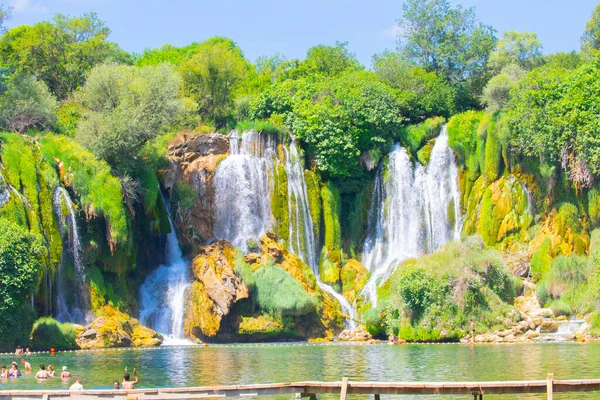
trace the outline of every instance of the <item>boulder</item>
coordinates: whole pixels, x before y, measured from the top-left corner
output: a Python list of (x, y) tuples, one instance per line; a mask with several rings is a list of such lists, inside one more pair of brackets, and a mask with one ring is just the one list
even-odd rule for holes
[(163, 339), (161, 335), (151, 329), (140, 324), (138, 320), (131, 317), (124, 313), (117, 310), (109, 305), (106, 305), (95, 313), (99, 316), (94, 320), (77, 335), (76, 340), (77, 345), (83, 349), (98, 348), (121, 347), (152, 347), (160, 345)]
[(543, 321), (541, 325), (540, 326), (540, 333), (554, 333), (558, 331), (558, 322), (554, 321)]
[(193, 277), (192, 285), (186, 294), (186, 309), (184, 323), (184, 332), (187, 337), (198, 340), (204, 337), (213, 337), (219, 331), (222, 319), (229, 314), (233, 304), (242, 299), (248, 298), (248, 289), (235, 273), (234, 261), (236, 249), (227, 241), (218, 241), (208, 246), (202, 247), (199, 254), (193, 260), (191, 266)]
[(366, 342), (372, 340), (372, 336), (366, 329), (362, 324), (356, 328), (351, 330), (349, 329), (342, 331), (338, 337), (338, 341), (359, 342)]

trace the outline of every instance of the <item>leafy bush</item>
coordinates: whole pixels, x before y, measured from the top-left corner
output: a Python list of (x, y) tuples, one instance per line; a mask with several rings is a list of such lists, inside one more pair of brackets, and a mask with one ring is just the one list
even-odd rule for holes
[(539, 282), (550, 269), (552, 261), (552, 255), (551, 251), (552, 245), (550, 238), (547, 238), (541, 245), (539, 249), (535, 252), (530, 262), (531, 268), (531, 274), (533, 279)]
[(273, 265), (267, 265), (261, 267), (254, 272), (255, 284), (254, 297), (261, 310), (269, 313), (274, 316), (280, 317), (285, 316), (296, 316), (305, 315), (314, 311), (315, 307), (311, 297), (304, 289), (300, 283), (284, 270)]
[(52, 348), (59, 350), (72, 350), (80, 348), (75, 341), (77, 330), (77, 326), (70, 323), (61, 323), (50, 317), (42, 317), (35, 322), (32, 329), (30, 337), (30, 347), (35, 351), (46, 351)]
[(412, 154), (416, 156), (418, 150), (430, 140), (438, 136), (446, 119), (439, 117), (434, 117), (427, 120), (420, 124), (414, 125), (410, 125), (402, 129), (400, 136), (401, 139), (406, 143)]

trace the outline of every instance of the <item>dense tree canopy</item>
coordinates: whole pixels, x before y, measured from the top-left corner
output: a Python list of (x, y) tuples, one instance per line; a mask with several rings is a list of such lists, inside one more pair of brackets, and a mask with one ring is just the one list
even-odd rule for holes
[(242, 83), (253, 70), (249, 62), (245, 59), (241, 50), (232, 40), (217, 37), (203, 42), (194, 56), (182, 65), (180, 69), (183, 79), (185, 93), (197, 102), (200, 114), (206, 117), (218, 126), (223, 126), (232, 114), (236, 92), (240, 89)]
[(49, 91), (45, 84), (26, 74), (21, 73), (15, 75), (10, 78), (5, 91), (0, 97), (0, 126), (4, 129), (20, 133), (32, 128), (46, 129), (55, 121), (58, 105), (56, 100)]
[(496, 49), (490, 54), (489, 65), (493, 71), (499, 71), (511, 64), (517, 64), (521, 69), (529, 70), (536, 66), (540, 63), (542, 54), (542, 45), (535, 33), (511, 31), (504, 32), (503, 38), (497, 44)]
[(582, 51), (600, 50), (600, 3), (595, 8), (591, 17), (587, 22), (585, 28), (584, 33), (581, 38), (582, 44)]
[(544, 68), (532, 71), (518, 86), (509, 104), (509, 115), (514, 136), (512, 142), (519, 152), (537, 157), (548, 162), (559, 163), (574, 183), (580, 187), (589, 187), (593, 182), (593, 176), (600, 174), (600, 127), (597, 116), (600, 99), (600, 56), (572, 71), (560, 69), (548, 70)]
[(130, 57), (115, 44), (107, 41), (110, 30), (100, 21), (95, 13), (90, 13), (74, 18), (59, 14), (50, 22), (41, 22), (32, 26), (22, 25), (8, 31), (0, 41), (0, 62), (4, 68), (17, 72), (23, 72), (31, 74), (46, 83), (54, 95), (61, 99), (66, 97), (84, 83), (86, 74), (93, 66), (108, 59), (127, 62)]
[(163, 64), (138, 68), (113, 64), (104, 64), (94, 68), (88, 76), (86, 84), (76, 98), (85, 108), (82, 119), (79, 123), (77, 137), (78, 141), (112, 166), (121, 169), (130, 167), (135, 161), (135, 157), (146, 142), (174, 125), (186, 110), (186, 102), (180, 97), (181, 81), (173, 67), (167, 64)]

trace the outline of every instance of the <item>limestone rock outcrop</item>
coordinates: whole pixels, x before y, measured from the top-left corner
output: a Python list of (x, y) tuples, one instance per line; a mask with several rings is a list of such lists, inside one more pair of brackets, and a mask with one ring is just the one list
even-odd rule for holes
[(365, 266), (356, 260), (350, 259), (341, 269), (342, 293), (348, 300), (352, 304), (366, 283), (369, 277), (369, 273)]
[(191, 210), (183, 215), (179, 215), (176, 221), (182, 233), (180, 239), (196, 248), (203, 245), (205, 241), (212, 237), (214, 221), (214, 174), (219, 162), (229, 155), (229, 140), (227, 136), (218, 133), (204, 134), (195, 134), (184, 132), (168, 144), (168, 155), (171, 165), (167, 171), (163, 171), (163, 183), (165, 187), (171, 189), (177, 181), (182, 181), (194, 189), (197, 195), (195, 203)]
[(151, 347), (160, 345), (163, 339), (161, 335), (149, 328), (144, 326), (136, 319), (132, 318), (126, 314), (117, 310), (109, 305), (106, 305), (97, 311), (98, 317), (84, 329), (80, 330), (76, 338), (77, 345), (82, 349), (120, 347)]
[(361, 342), (366, 342), (372, 339), (372, 335), (371, 335), (362, 324), (356, 328), (351, 330), (349, 329), (344, 330), (338, 337), (338, 341)]
[(234, 259), (236, 250), (229, 242), (221, 240), (200, 249), (200, 253), (192, 261), (191, 268), (193, 275), (192, 285), (186, 294), (184, 328), (185, 335), (193, 339), (200, 340), (206, 337), (214, 337), (220, 329), (222, 319), (229, 314), (233, 304), (242, 299), (248, 298), (248, 289), (235, 273)]

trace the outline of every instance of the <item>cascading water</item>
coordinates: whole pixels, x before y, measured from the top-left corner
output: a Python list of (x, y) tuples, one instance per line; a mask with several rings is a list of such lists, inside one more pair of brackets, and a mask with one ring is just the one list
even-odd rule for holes
[(4, 178), (1, 173), (0, 176), (0, 208), (4, 206), (10, 199), (10, 192), (8, 187), (9, 186), (5, 184)]
[[(160, 266), (151, 274), (147, 278), (140, 288), (140, 321), (165, 336), (164, 345), (169, 345), (188, 343), (184, 338), (183, 325), (185, 302), (185, 293), (190, 284), (188, 276), (188, 263), (184, 260), (178, 241), (174, 225), (170, 215), (168, 215), (171, 232), (167, 235), (166, 254), (166, 264)], [(168, 209), (164, 198), (162, 199)]]
[(221, 239), (225, 239), (244, 251), (248, 250), (248, 240), (252, 239), (256, 240), (272, 227), (271, 200), (271, 186), (275, 154), (275, 143), (269, 135), (261, 135), (255, 131), (244, 132), (241, 137), (234, 131), (230, 136), (230, 156), (218, 164), (214, 179), (215, 191), (216, 217), (214, 237)]
[[(63, 244), (68, 244), (68, 246), (63, 246), (63, 256), (57, 270), (57, 319), (62, 322), (66, 322), (85, 323), (89, 321), (88, 311), (89, 309), (89, 299), (87, 295), (87, 291), (83, 286), (85, 283), (86, 279), (82, 255), (82, 248), (77, 226), (76, 214), (69, 194), (62, 186), (57, 186), (53, 195), (53, 203), (54, 211), (57, 217), (58, 224), (63, 240)], [(67, 252), (73, 263), (77, 290), (73, 291), (72, 283), (68, 282), (64, 271)]]
[(458, 172), (452, 151), (448, 146), (448, 139), (445, 126), (434, 144), (428, 166), (418, 165), (414, 167), (405, 148), (395, 145), (389, 156), (387, 169), (381, 167), (376, 178), (371, 207), (369, 211), (368, 233), (364, 244), (362, 261), (372, 275), (362, 291), (374, 307), (377, 302), (377, 287), (386, 280), (400, 263), (407, 258), (434, 251), (451, 239), (460, 240), (460, 194), (458, 186)]
[(285, 150), (286, 161), (285, 168), (287, 176), (288, 188), (289, 235), (289, 250), (300, 257), (311, 269), (315, 275), (320, 288), (334, 297), (340, 304), (344, 313), (350, 317), (346, 322), (346, 327), (352, 329), (356, 328), (356, 311), (345, 297), (338, 293), (331, 287), (320, 281), (317, 254), (315, 244), (314, 226), (308, 200), (308, 191), (300, 156), (293, 137), (289, 146), (289, 150)]
[[(271, 207), (271, 196), (276, 166), (278, 162), (276, 143), (270, 135), (265, 135), (252, 131), (243, 132), (241, 136), (235, 131), (230, 134), (230, 156), (221, 162), (217, 168), (214, 179), (216, 204), (216, 219), (214, 236), (219, 239), (225, 239), (247, 252), (249, 240), (256, 240), (274, 225)], [(340, 294), (319, 280), (318, 259), (314, 226), (309, 206), (308, 192), (304, 175), (304, 170), (294, 138), (288, 146), (281, 146), (285, 159), (284, 167), (287, 177), (288, 192), (289, 234), (288, 249), (298, 256), (309, 266), (316, 276), (321, 289), (333, 296), (340, 302), (343, 312), (356, 320), (356, 313), (348, 301)], [(347, 325), (354, 326), (354, 321), (350, 320)]]

